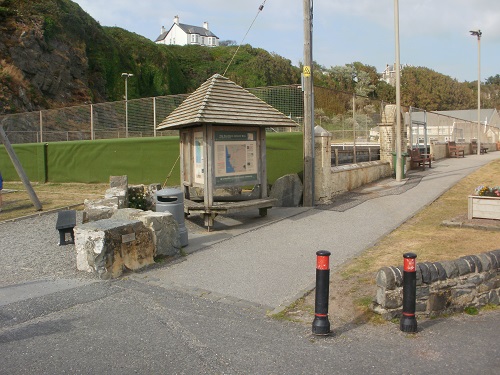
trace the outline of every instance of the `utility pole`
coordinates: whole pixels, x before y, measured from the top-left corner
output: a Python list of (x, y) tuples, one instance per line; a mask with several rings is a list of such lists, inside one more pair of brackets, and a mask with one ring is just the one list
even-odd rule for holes
[(303, 181), (304, 185), (303, 202), (303, 207), (310, 207), (314, 206), (314, 114), (313, 85), (313, 70), (312, 47), (312, 29), (313, 7), (313, 0), (303, 0), (304, 12), (304, 55), (303, 78), (304, 104), (304, 174)]

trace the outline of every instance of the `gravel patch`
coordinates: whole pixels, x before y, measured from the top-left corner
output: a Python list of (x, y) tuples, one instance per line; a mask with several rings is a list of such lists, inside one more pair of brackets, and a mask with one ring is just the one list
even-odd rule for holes
[[(0, 287), (31, 281), (38, 280), (74, 279), (83, 280), (97, 280), (93, 274), (76, 270), (76, 254), (74, 245), (59, 246), (59, 233), (55, 228), (57, 212), (18, 220), (0, 223), (0, 262), (1, 270)], [(77, 211), (77, 223), (82, 223), (82, 212)]]

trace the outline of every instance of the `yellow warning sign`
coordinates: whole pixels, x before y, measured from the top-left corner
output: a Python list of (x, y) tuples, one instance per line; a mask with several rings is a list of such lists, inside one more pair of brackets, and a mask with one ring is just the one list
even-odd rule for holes
[(311, 70), (310, 66), (304, 66), (303, 69), (303, 73), (304, 77), (310, 77), (311, 75)]

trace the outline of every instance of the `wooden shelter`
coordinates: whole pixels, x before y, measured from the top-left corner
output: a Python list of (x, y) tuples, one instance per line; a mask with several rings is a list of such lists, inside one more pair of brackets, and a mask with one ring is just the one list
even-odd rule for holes
[[(204, 215), (206, 227), (211, 228), (216, 214), (236, 212), (257, 207), (261, 216), (266, 216), (268, 208), (273, 207), (274, 199), (268, 198), (266, 164), (266, 127), (294, 127), (298, 125), (288, 117), (249, 92), (223, 76), (215, 74), (203, 84), (193, 93), (160, 124), (156, 129), (180, 129), (181, 182), (184, 190), (184, 206), (186, 214), (197, 213)], [(240, 194), (221, 197), (213, 196), (217, 188), (237, 188), (255, 186), (258, 193), (251, 195)], [(192, 196), (192, 188), (203, 189), (203, 196)]]

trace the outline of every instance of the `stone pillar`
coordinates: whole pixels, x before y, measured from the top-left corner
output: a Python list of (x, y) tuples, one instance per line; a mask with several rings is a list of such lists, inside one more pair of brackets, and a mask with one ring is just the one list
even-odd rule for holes
[[(382, 121), (378, 124), (380, 136), (380, 160), (391, 163), (391, 168), (394, 172), (393, 157), (392, 153), (396, 151), (396, 105), (389, 104), (386, 105), (382, 114)], [(402, 127), (401, 134), (401, 151), (402, 153), (406, 152), (407, 136), (405, 128), (404, 120), (402, 117), (401, 126)]]
[(331, 133), (319, 126), (315, 126), (314, 132), (315, 148), (315, 182), (314, 203), (319, 203), (330, 202), (330, 193), (328, 188), (331, 175)]

